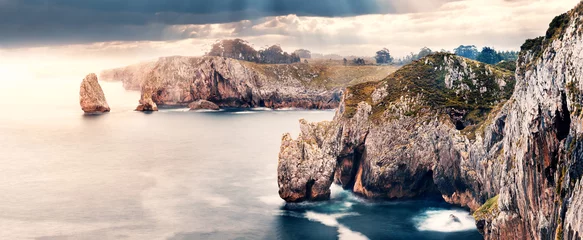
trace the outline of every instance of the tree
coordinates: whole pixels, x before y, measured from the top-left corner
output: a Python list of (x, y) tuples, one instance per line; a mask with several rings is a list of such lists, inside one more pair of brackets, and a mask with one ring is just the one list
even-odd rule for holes
[(230, 40), (225, 40), (219, 41), (212, 45), (212, 47), (209, 53), (206, 54), (209, 56), (217, 56), (236, 59), (255, 62), (259, 61), (259, 55), (257, 51), (252, 47), (251, 47), (249, 43), (241, 39), (234, 39)]
[(293, 53), (291, 55), (286, 52), (285, 53), (279, 45), (274, 45), (272, 46), (267, 48), (259, 51), (260, 59), (259, 63), (274, 64), (287, 64), (296, 62), (300, 62), (300, 57)]
[(459, 47), (454, 49), (454, 53), (459, 56), (475, 60), (479, 54), (479, 52), (475, 45), (460, 45)]
[(357, 58), (353, 59), (353, 64), (356, 65), (364, 65), (366, 64), (364, 59), (362, 58)]
[(391, 55), (390, 56), (390, 51), (386, 48), (376, 52), (376, 56), (375, 57), (377, 64), (391, 64), (393, 61), (393, 59)]
[(417, 55), (415, 60), (417, 60), (425, 57), (431, 54), (432, 52), (432, 50), (426, 47), (423, 47)]
[(312, 58), (311, 57), (311, 52), (309, 50), (303, 49), (299, 49), (293, 52), (295, 53), (295, 54), (301, 58), (308, 59)]
[(501, 61), (502, 59), (498, 53), (492, 48), (488, 47), (484, 47), (481, 52), (477, 57), (476, 60), (477, 60), (484, 63), (491, 64), (495, 64)]
[(511, 62), (512, 61), (516, 61), (518, 58), (519, 52), (515, 51), (501, 51), (503, 52), (498, 52), (499, 56), (500, 56), (502, 61), (507, 61)]

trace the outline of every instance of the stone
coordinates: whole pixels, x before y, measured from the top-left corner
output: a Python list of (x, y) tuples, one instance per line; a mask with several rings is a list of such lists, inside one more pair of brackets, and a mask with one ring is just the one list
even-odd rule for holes
[(199, 100), (189, 104), (188, 106), (190, 109), (191, 110), (219, 110), (220, 108), (219, 106), (212, 102), (204, 100)]
[(98, 78), (95, 74), (91, 73), (84, 78), (81, 84), (80, 91), (80, 101), (81, 109), (86, 113), (100, 113), (109, 112), (110, 108), (107, 102), (102, 89), (98, 82)]
[(143, 102), (149, 98), (159, 106), (184, 107), (197, 100), (204, 100), (212, 102), (221, 107), (248, 108), (261, 107), (277, 109), (284, 108), (323, 109), (332, 109), (337, 107), (341, 99), (343, 88), (355, 82), (370, 81), (377, 81), (394, 71), (395, 67), (387, 66), (363, 66), (356, 68), (347, 68), (343, 66), (320, 64), (259, 64), (233, 59), (207, 56), (201, 57), (191, 57), (173, 56), (160, 58), (156, 61), (137, 64), (121, 68), (106, 70), (101, 73), (102, 77), (110, 81), (122, 81), (125, 88), (129, 90), (141, 90)]

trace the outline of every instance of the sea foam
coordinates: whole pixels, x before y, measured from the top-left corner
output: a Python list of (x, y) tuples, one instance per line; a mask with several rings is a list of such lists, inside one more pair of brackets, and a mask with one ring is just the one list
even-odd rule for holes
[[(433, 210), (429, 209), (431, 210), (427, 210), (422, 214), (414, 218), (416, 222), (416, 226), (419, 231), (451, 232), (468, 231), (476, 229), (475, 222), (474, 218), (467, 212), (462, 210)], [(459, 222), (452, 219), (450, 215), (453, 215), (459, 219)]]

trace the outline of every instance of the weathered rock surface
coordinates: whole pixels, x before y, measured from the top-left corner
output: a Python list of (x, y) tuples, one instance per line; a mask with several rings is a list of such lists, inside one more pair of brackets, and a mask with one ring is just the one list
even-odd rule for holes
[[(393, 72), (394, 67), (368, 67), (364, 68), (302, 64), (258, 64), (232, 59), (217, 57), (181, 57), (177, 56), (160, 58), (157, 62), (138, 64), (123, 68), (104, 71), (101, 75), (111, 80), (122, 80), (126, 88), (133, 89), (139, 86), (142, 92), (141, 102), (147, 102), (151, 101), (161, 106), (186, 106), (197, 100), (206, 100), (214, 103), (221, 107), (235, 107), (248, 108), (252, 107), (285, 108), (328, 109), (337, 107), (341, 99), (342, 89), (355, 81), (361, 81), (380, 80), (382, 78), (370, 79), (380, 74)], [(340, 68), (345, 72), (350, 72), (350, 76), (342, 76), (333, 71)]]
[[(483, 108), (487, 112), (504, 102), (510, 95), (514, 82), (513, 73), (449, 54), (436, 54), (404, 67), (379, 83), (367, 83), (348, 88), (346, 94), (333, 122), (317, 127), (306, 128), (307, 123), (302, 123), (302, 133), (296, 141), (284, 136), (279, 162), (280, 196), (289, 201), (304, 201), (306, 197), (287, 198), (282, 193), (288, 192), (290, 185), (281, 179), (301, 180), (292, 193), (313, 192), (304, 183), (306, 179), (318, 180), (332, 177), (336, 183), (366, 197), (383, 199), (408, 198), (439, 194), (449, 197), (454, 201), (467, 206), (478, 207), (478, 203), (468, 191), (475, 183), (476, 173), (463, 171), (460, 167), (469, 168), (470, 162), (461, 163), (460, 157), (468, 151), (460, 152), (455, 147), (471, 141), (455, 127), (478, 123)], [(316, 163), (327, 167), (317, 175), (284, 166), (310, 166)], [(291, 148), (287, 146), (303, 146), (314, 142), (311, 152), (317, 152), (322, 154), (309, 154), (306, 147)], [(476, 133), (470, 125), (466, 131), (468, 135)], [(482, 87), (491, 88), (488, 92), (479, 92)], [(300, 160), (292, 160), (284, 156), (296, 156)], [(322, 132), (321, 128), (329, 129)]]
[(98, 82), (97, 76), (93, 73), (86, 76), (83, 80), (81, 84), (80, 91), (80, 103), (82, 110), (86, 113), (98, 113), (109, 112), (110, 108), (106, 100), (102, 89)]
[(188, 106), (190, 109), (191, 110), (219, 110), (220, 108), (219, 106), (212, 102), (204, 100), (199, 100), (189, 104)]
[(103, 81), (122, 81), (123, 87), (127, 90), (133, 90), (140, 91), (142, 86), (142, 82), (146, 77), (153, 69), (155, 62), (144, 62), (125, 67), (107, 70), (102, 71), (100, 74), (100, 79)]
[[(281, 197), (289, 201), (311, 200), (304, 192), (314, 193), (313, 186), (319, 185), (317, 192), (325, 192), (328, 177), (334, 174), (334, 181), (357, 193), (370, 198), (406, 198), (439, 192), (447, 202), (469, 207), (473, 212), (479, 229), (487, 239), (581, 239), (583, 232), (583, 198), (581, 177), (583, 173), (583, 120), (583, 2), (570, 12), (555, 19), (544, 38), (526, 41), (517, 64), (516, 87), (503, 70), (490, 66), (481, 66), (451, 55), (433, 55), (405, 67), (381, 82), (357, 85), (348, 89), (334, 120), (323, 126), (304, 129), (297, 141), (285, 136), (282, 144), (278, 176)], [(322, 166), (319, 171), (305, 169), (301, 166)], [(312, 147), (308, 151), (322, 154), (307, 154), (306, 143)], [(312, 179), (313, 184), (304, 185), (305, 179)], [(330, 161), (337, 163), (331, 167)]]

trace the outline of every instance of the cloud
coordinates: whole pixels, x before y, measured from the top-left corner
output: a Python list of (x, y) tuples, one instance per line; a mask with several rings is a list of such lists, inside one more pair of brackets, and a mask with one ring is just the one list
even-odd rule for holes
[[(288, 15), (326, 17), (342, 17), (372, 14), (400, 14), (432, 10), (447, 2), (456, 0), (337, 0), (219, 0), (212, 1), (204, 0), (73, 0), (0, 0), (0, 47), (16, 47), (53, 44), (87, 43), (100, 41), (175, 40), (164, 34), (165, 26), (195, 24), (197, 25), (236, 22), (244, 20), (255, 20), (264, 17)], [(190, 36), (171, 36), (184, 38)]]
[[(556, 16), (573, 8), (580, 0), (548, 0), (526, 1), (490, 0), (465, 0), (442, 4), (431, 11), (396, 14), (373, 14), (339, 17), (303, 16), (293, 14), (250, 19), (225, 23), (203, 24), (171, 24), (153, 23), (149, 25), (129, 25), (117, 28), (107, 28), (102, 26), (91, 28), (78, 27), (87, 34), (78, 36), (70, 36), (72, 44), (54, 46), (45, 38), (40, 38), (44, 46), (0, 49), (0, 69), (21, 69), (40, 75), (49, 75), (60, 69), (68, 73), (78, 71), (77, 75), (130, 64), (163, 56), (178, 55), (193, 56), (200, 55), (209, 50), (212, 43), (219, 39), (230, 38), (244, 38), (257, 48), (279, 43), (287, 52), (302, 48), (321, 53), (337, 53), (343, 55), (372, 56), (377, 50), (387, 47), (395, 57), (400, 57), (412, 52), (418, 52), (421, 47), (426, 46), (434, 50), (446, 49), (450, 50), (462, 44), (471, 44), (480, 46), (492, 46), (499, 50), (518, 50), (526, 39), (544, 35), (551, 20)], [(57, 35), (62, 34), (56, 30), (43, 30), (38, 27), (34, 31), (44, 31)], [(103, 35), (117, 36), (115, 41), (105, 38), (98, 38)], [(8, 37), (2, 32), (0, 39)]]

